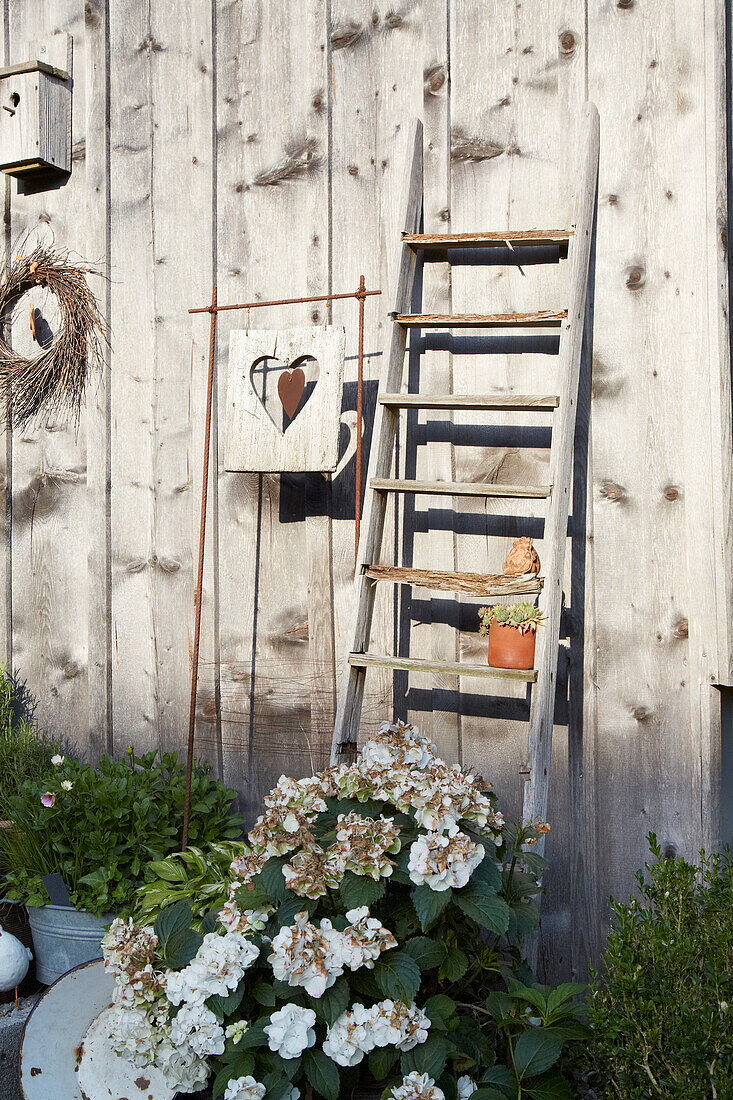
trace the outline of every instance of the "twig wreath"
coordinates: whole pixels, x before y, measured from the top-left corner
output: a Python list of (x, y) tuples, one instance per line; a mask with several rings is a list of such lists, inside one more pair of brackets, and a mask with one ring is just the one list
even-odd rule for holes
[[(36, 421), (43, 414), (67, 414), (77, 424), (89, 375), (102, 366), (105, 346), (108, 342), (107, 328), (85, 276), (94, 273), (94, 268), (69, 264), (68, 254), (37, 246), (27, 255), (17, 255), (0, 267), (0, 400), (5, 399), (11, 412), (13, 427), (23, 428)], [(59, 302), (60, 322), (58, 331), (50, 344), (36, 358), (27, 358), (14, 352), (6, 337), (14, 308), (25, 293), (40, 288), (49, 289)], [(31, 307), (30, 328), (36, 339), (34, 311)]]

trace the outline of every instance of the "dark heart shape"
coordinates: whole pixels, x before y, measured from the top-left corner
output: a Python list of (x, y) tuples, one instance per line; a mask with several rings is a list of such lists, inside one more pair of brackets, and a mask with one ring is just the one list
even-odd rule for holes
[(297, 410), (304, 392), (306, 380), (304, 372), (299, 366), (293, 370), (282, 372), (278, 380), (277, 388), (279, 397), (284, 410), (288, 418), (292, 420)]

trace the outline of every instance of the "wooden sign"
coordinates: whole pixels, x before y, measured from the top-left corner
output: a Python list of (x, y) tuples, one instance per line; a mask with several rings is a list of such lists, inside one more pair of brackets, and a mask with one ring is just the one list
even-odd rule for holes
[(343, 327), (328, 326), (275, 331), (263, 330), (233, 330), (230, 335), (229, 364), (224, 461), (227, 471), (290, 472), (334, 472), (338, 463), (339, 429), (341, 409), (345, 332)]

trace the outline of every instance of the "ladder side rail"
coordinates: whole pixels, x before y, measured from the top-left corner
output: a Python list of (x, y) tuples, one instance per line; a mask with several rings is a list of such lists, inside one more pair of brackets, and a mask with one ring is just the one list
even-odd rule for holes
[(536, 667), (538, 678), (532, 693), (528, 735), (529, 777), (525, 785), (523, 814), (525, 820), (545, 820), (547, 815), (549, 782), (565, 554), (570, 503), (574, 437), (593, 225), (597, 188), (600, 131), (599, 116), (595, 105), (589, 102), (585, 106), (582, 122), (575, 208), (575, 231), (570, 240), (568, 263), (568, 318), (561, 331), (558, 369), (561, 400), (556, 420), (553, 425), (550, 460), (551, 495), (547, 508), (543, 543), (546, 548), (543, 553), (545, 582), (539, 605), (546, 615), (545, 625), (538, 630)]
[[(364, 575), (364, 566), (375, 563), (380, 553), (387, 506), (387, 496), (369, 489), (372, 477), (389, 478), (392, 468), (399, 411), (377, 403), (365, 499), (365, 514), (361, 529), (355, 583), (357, 587), (357, 614), (352, 646), (345, 652), (364, 652), (368, 646), (377, 586)], [(357, 744), (366, 669), (350, 667), (347, 658), (340, 684), (331, 753), (331, 763), (337, 763), (344, 747)], [(423, 126), (418, 118), (412, 122), (407, 151), (407, 173), (403, 193), (405, 203), (401, 230), (409, 234), (419, 231), (423, 197)], [(404, 370), (407, 332), (406, 327), (391, 323), (385, 366), (380, 381), (380, 392), (400, 392)], [(398, 272), (393, 311), (400, 313), (410, 310), (417, 259), (416, 252), (400, 239)]]

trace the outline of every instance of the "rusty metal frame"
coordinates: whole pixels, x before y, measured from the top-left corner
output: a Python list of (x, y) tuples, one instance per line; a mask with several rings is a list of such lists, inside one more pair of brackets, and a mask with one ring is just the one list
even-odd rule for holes
[(194, 756), (195, 719), (200, 643), (201, 612), (208, 490), (212, 408), (216, 337), (216, 319), (219, 312), (279, 306), (356, 299), (358, 303), (358, 357), (355, 522), (355, 561), (358, 553), (361, 505), (363, 383), (364, 327), (365, 301), (367, 297), (380, 295), (382, 290), (366, 290), (365, 276), (361, 274), (358, 289), (353, 292), (223, 305), (218, 305), (217, 286), (213, 286), (211, 305), (188, 309), (189, 314), (209, 313), (210, 317), (209, 350), (207, 388), (198, 561), (195, 600), (195, 619), (186, 768), (182, 847), (183, 852), (187, 849), (190, 809), (191, 782)]

